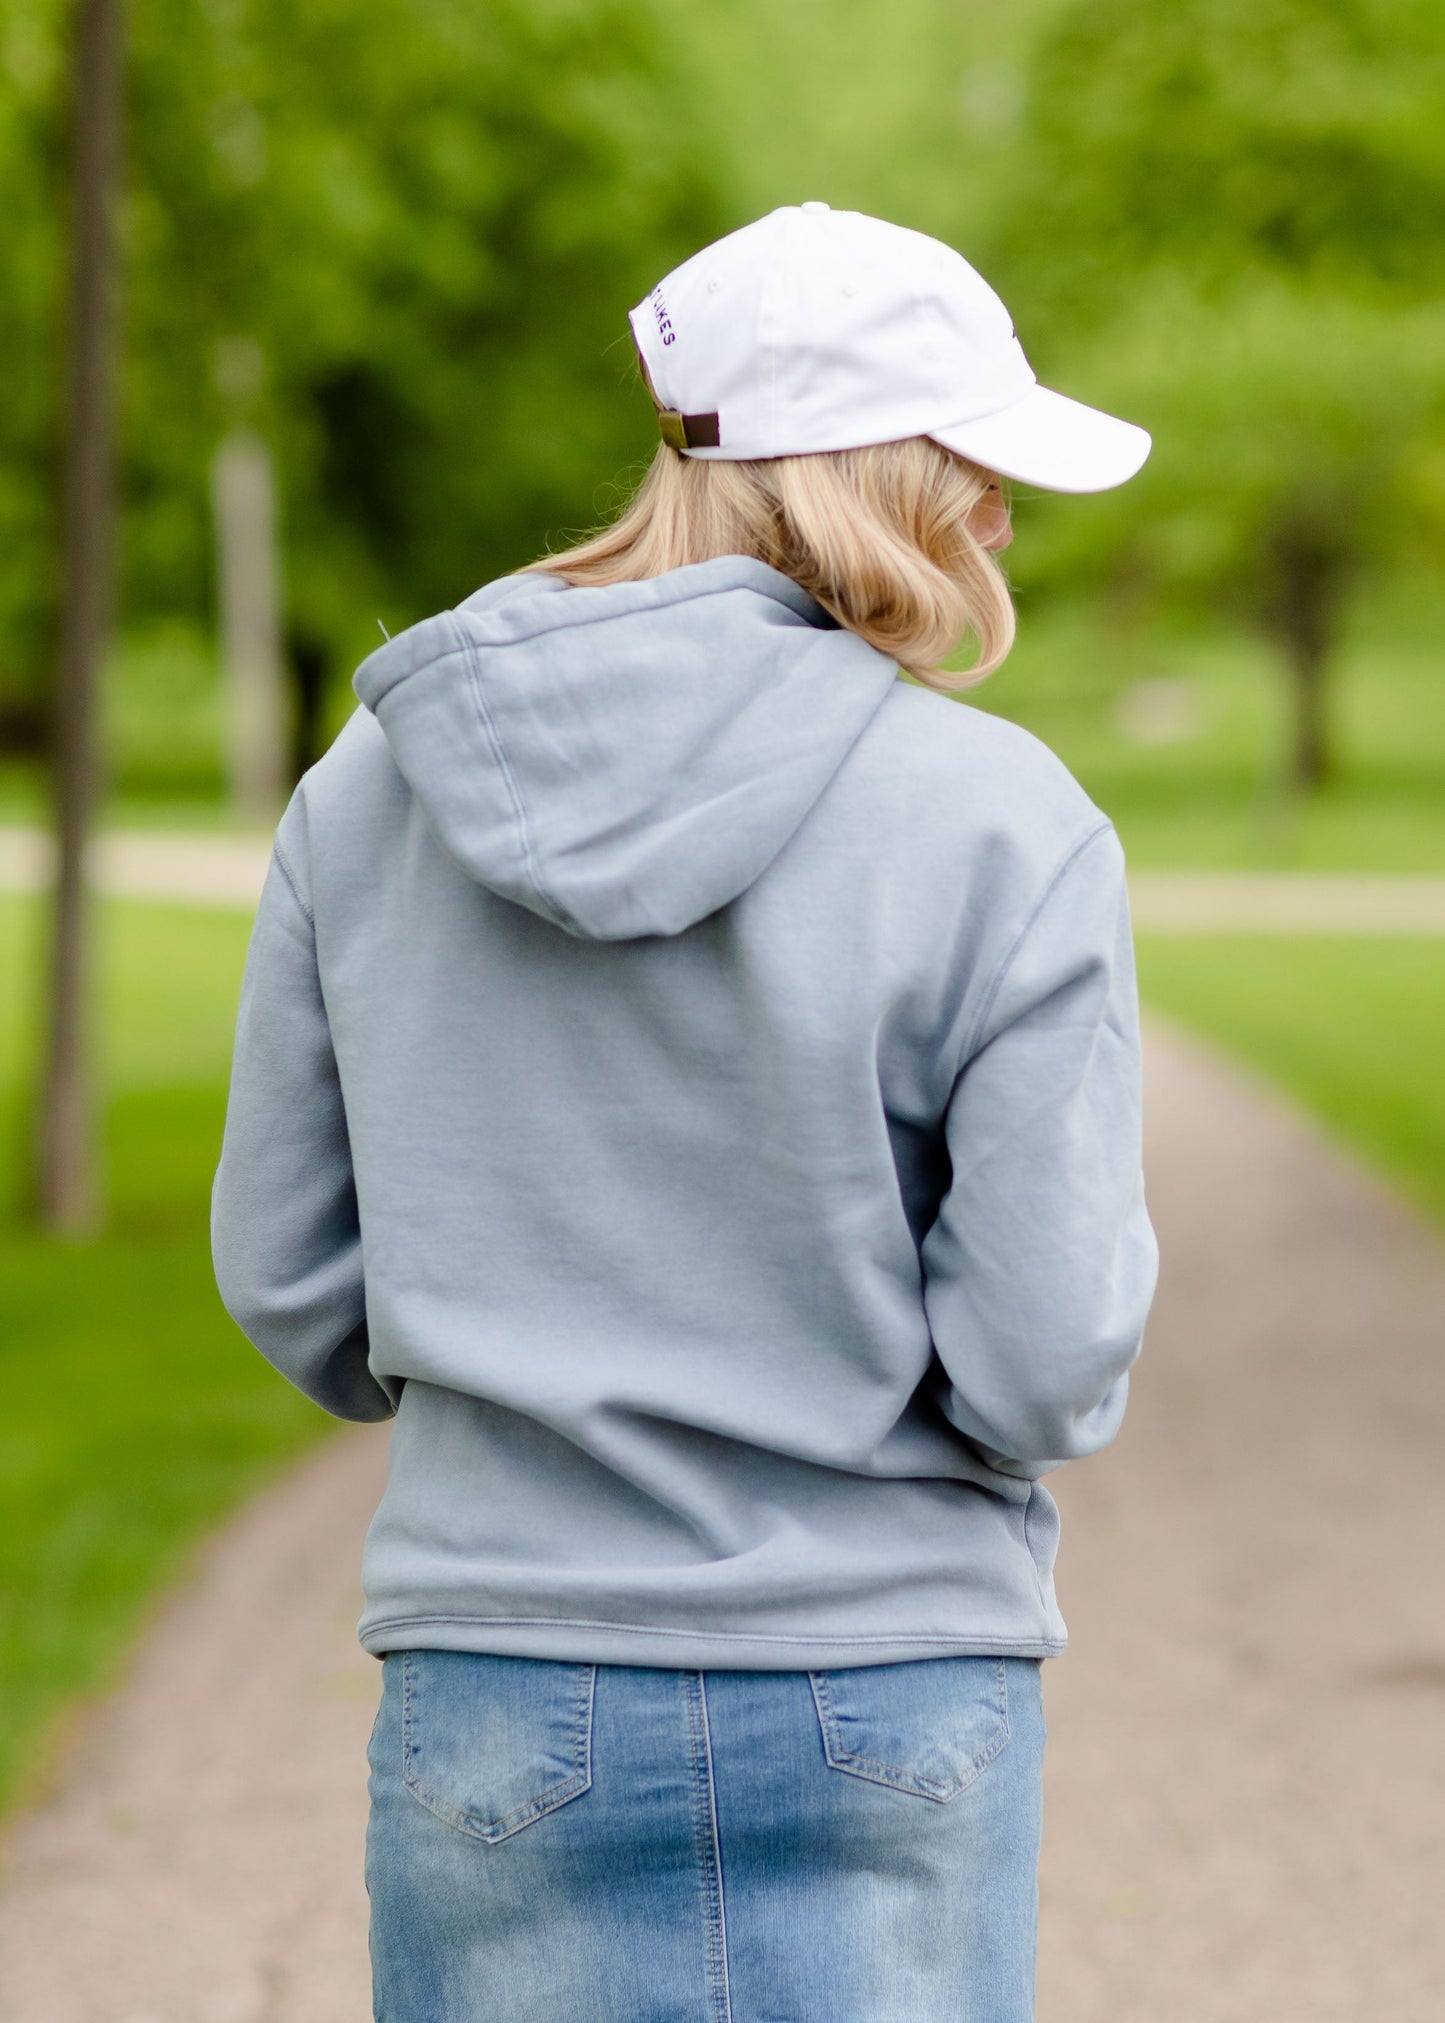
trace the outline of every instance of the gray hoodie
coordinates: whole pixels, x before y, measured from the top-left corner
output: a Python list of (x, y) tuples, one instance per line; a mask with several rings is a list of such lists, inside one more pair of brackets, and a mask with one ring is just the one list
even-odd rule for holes
[(1014, 725), (915, 686), (779, 572), (725, 556), (641, 583), (587, 590), (535, 575), (505, 578), (376, 650), (353, 678), (361, 704), (281, 817), (243, 973), (228, 1114), (212, 1200), (213, 1261), (224, 1306), (264, 1356), (332, 1415), (393, 1422), (387, 1487), (365, 1539), (360, 1641), (686, 1668), (824, 1668), (960, 1653), (1055, 1654), (1067, 1635), (1053, 1593), (1057, 1509), (1040, 1477), (1115, 1436), (1156, 1281), (1157, 1251), (1142, 1192), (1136, 988), (1121, 849), (1112, 826), (1047, 747)]

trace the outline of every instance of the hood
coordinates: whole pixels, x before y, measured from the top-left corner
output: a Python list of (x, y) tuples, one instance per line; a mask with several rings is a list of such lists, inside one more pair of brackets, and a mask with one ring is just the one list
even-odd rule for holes
[(509, 576), (399, 635), (366, 658), (353, 677), (354, 692), (379, 720), (396, 761), (440, 842), (478, 883), (582, 938), (607, 939), (676, 934), (737, 897), (767, 868), (811, 809), (896, 680), (896, 664), (838, 624), (796, 582), (759, 561), (727, 555), (646, 580), (603, 588), (578, 588), (546, 575)]

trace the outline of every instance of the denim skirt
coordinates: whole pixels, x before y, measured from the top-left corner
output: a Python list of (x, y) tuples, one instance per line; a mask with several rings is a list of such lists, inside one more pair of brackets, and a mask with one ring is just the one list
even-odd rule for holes
[(371, 1745), (366, 1863), (375, 2018), (381, 2023), (966, 2023), (1028, 2023), (1033, 2013), (1043, 1743), (1040, 1660), (971, 1655), (830, 1671), (686, 1671), (408, 1648), (387, 1653)]

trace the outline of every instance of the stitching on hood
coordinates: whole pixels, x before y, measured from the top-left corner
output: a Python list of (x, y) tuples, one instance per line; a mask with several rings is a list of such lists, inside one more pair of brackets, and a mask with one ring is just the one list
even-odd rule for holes
[[(469, 688), (485, 735), (506, 788), (511, 805), (526, 876), (546, 915), (556, 925), (577, 935), (582, 932), (580, 924), (556, 899), (541, 877), (533, 841), (531, 824), (524, 795), (503, 747), (494, 721), (483, 694), (477, 655), (473, 643), (462, 635), (462, 647), (466, 657)], [(445, 615), (460, 635), (461, 629), (452, 612)]]

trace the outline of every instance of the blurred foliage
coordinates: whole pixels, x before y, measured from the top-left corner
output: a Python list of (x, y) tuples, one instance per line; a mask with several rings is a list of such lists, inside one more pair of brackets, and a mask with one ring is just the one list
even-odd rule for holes
[(1185, 280), (1173, 273), (1141, 288), (1140, 299), (1096, 344), (1076, 347), (1093, 399), (1146, 422), (1156, 438), (1150, 461), (1132, 485), (1092, 501), (1032, 501), (1019, 567), (1023, 587), (1082, 593), (1100, 588), (1121, 625), (1161, 614), (1245, 621), (1275, 640), (1299, 665), (1322, 664), (1340, 638), (1354, 596), (1387, 572), (1419, 575), (1438, 558), (1445, 523), (1445, 308), (1434, 304), (1382, 310), (1367, 299), (1267, 274), (1246, 275), (1204, 308)]
[(0, 180), (8, 226), (0, 245), (0, 353), (7, 362), (6, 397), (0, 404), (0, 722), (5, 730), (19, 690), (34, 696), (46, 672), (55, 594), (59, 374), (57, 316), (60, 187), (56, 106), (62, 59), (55, 42), (55, 0), (14, 0), (0, 19)]
[(1445, 14), (1437, 0), (1171, 0), (1070, 0), (1045, 31), (1030, 63), (1014, 180), (1019, 206), (1009, 224), (1011, 285), (1031, 314), (1068, 329), (1097, 324), (1132, 306), (1162, 266), (1186, 274), (1208, 295), (1232, 292), (1243, 266), (1287, 274), (1390, 303), (1438, 299), (1445, 276), (1445, 246), (1437, 227), (1445, 190), (1445, 142), (1438, 113), (1445, 90)]
[[(1313, 681), (1371, 572), (1432, 561), (1445, 530), (1444, 125), (1445, 11), (1436, 0), (1047, 0), (831, 0), (723, 0), (706, 10), (675, 0), (422, 0), (402, 11), (376, 1), (138, 0), (130, 12), (124, 295), (122, 631), (109, 749), (128, 786), (218, 788), (220, 765), (199, 748), (219, 722), (207, 471), (228, 428), (259, 426), (278, 454), (291, 656), (326, 666), (328, 737), (351, 705), (349, 670), (379, 637), (594, 521), (656, 440), (634, 372), (624, 313), (673, 261), (776, 204), (821, 196), (944, 236), (974, 259), (1007, 298), (1040, 379), (1151, 426), (1157, 448), (1138, 481), (1097, 499), (1023, 498), (1011, 567), (1024, 608), (1097, 596), (1116, 629), (1201, 613), (1262, 628)], [(13, 227), (0, 250), (0, 339), (14, 367), (0, 419), (0, 751), (8, 704), (45, 693), (53, 625), (63, 108), (69, 12), (62, 0), (10, 0), (0, 27), (0, 179)], [(146, 756), (164, 694), (174, 695), (177, 736)]]
[[(593, 511), (593, 487), (642, 451), (650, 436), (645, 402), (617, 397), (632, 362), (623, 312), (668, 264), (725, 228), (714, 179), (682, 122), (665, 114), (677, 82), (645, 0), (415, 0), (404, 11), (368, 0), (320, 0), (299, 12), (274, 0), (149, 0), (130, 11), (127, 183), (121, 219), (124, 265), (122, 614), (207, 612), (213, 571), (206, 474), (215, 443), (229, 425), (260, 425), (278, 451), (290, 626), (334, 646), (385, 614), (392, 629), (540, 550), (564, 500)], [(0, 692), (36, 692), (53, 618), (53, 487), (61, 200), (59, 167), (68, 10), (55, 0), (12, 0), (0, 48), (12, 103), (0, 125), (0, 178), (20, 227), (0, 252), (5, 354), (24, 363), (0, 420)]]
[(1362, 571), (1435, 554), (1445, 526), (1445, 131), (1438, 116), (1445, 82), (1445, 13), (1436, 0), (1142, 0), (1073, 0), (1042, 34), (1016, 136), (1012, 203), (996, 225), (994, 270), (1025, 331), (1054, 347), (1099, 404), (1114, 405), (1154, 430), (1156, 450), (1140, 481), (1086, 515), (1048, 509), (1045, 538), (1023, 565), (1044, 582), (1086, 584), (1106, 571), (1121, 604), (1234, 610), (1276, 636), (1299, 682), (1306, 716)]

